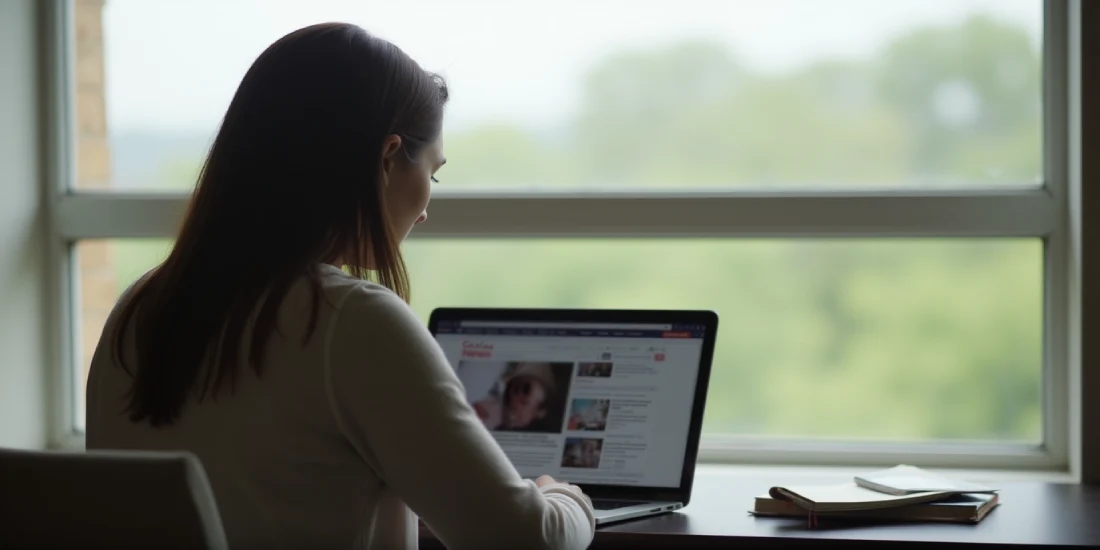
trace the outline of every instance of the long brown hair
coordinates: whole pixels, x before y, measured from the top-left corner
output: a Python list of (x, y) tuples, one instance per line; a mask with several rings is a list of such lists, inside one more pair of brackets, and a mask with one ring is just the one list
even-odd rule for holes
[[(314, 298), (305, 340), (314, 332), (320, 297), (320, 263), (342, 261), (354, 276), (378, 281), (408, 301), (408, 280), (397, 237), (390, 228), (380, 177), (384, 139), (400, 135), (407, 159), (415, 159), (423, 147), (439, 136), (448, 91), (441, 77), (423, 70), (400, 49), (352, 24), (327, 23), (303, 28), (276, 41), (259, 56), (244, 77), (226, 113), (202, 169), (182, 227), (169, 257), (132, 290), (114, 323), (116, 358), (133, 380), (126, 412), (132, 421), (163, 425), (175, 422), (193, 391), (199, 399), (216, 396), (226, 382), (232, 393), (246, 343), (248, 365), (259, 375), (263, 369), (265, 345), (276, 327), (277, 311), (291, 284), (305, 276)], [(137, 369), (130, 369), (125, 361), (127, 327), (133, 324)], [(253, 322), (250, 341), (243, 342), (248, 324)]]

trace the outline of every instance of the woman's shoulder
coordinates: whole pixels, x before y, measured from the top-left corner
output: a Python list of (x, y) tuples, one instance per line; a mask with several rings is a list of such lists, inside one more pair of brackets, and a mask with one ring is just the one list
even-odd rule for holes
[(407, 303), (393, 291), (381, 285), (351, 276), (334, 267), (329, 266), (323, 270), (322, 283), (326, 300), (332, 309), (330, 331), (326, 345), (333, 358), (352, 358), (355, 364), (361, 361), (363, 350), (368, 350), (371, 355), (393, 361), (415, 361), (419, 367), (434, 367), (433, 363), (447, 364), (437, 344), (425, 325)]
[(327, 303), (342, 316), (360, 317), (364, 315), (373, 317), (386, 318), (415, 319), (415, 314), (404, 300), (391, 290), (374, 282), (355, 277), (334, 266), (326, 264), (321, 267), (321, 289)]

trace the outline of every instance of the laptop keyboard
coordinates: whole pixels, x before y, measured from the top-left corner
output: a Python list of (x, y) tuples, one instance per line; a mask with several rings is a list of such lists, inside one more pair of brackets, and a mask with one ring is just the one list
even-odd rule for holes
[(641, 504), (640, 502), (636, 501), (606, 500), (593, 500), (592, 503), (595, 510), (612, 510)]

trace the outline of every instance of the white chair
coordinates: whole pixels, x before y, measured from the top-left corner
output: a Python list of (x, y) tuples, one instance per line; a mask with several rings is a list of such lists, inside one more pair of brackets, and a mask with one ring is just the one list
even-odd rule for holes
[(199, 460), (190, 453), (174, 452), (101, 451), (73, 452), (35, 451), (0, 449), (0, 549), (161, 549), (226, 550), (228, 546), (210, 485)]

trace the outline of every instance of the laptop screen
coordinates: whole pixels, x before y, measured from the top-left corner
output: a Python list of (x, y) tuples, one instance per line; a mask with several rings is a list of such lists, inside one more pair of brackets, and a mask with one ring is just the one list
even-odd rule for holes
[(706, 327), (702, 325), (607, 323), (582, 323), (463, 320), (441, 320), (436, 327), (436, 337), (467, 391), (467, 399), (523, 477), (533, 478), (544, 473), (571, 483), (674, 488), (680, 484)]

